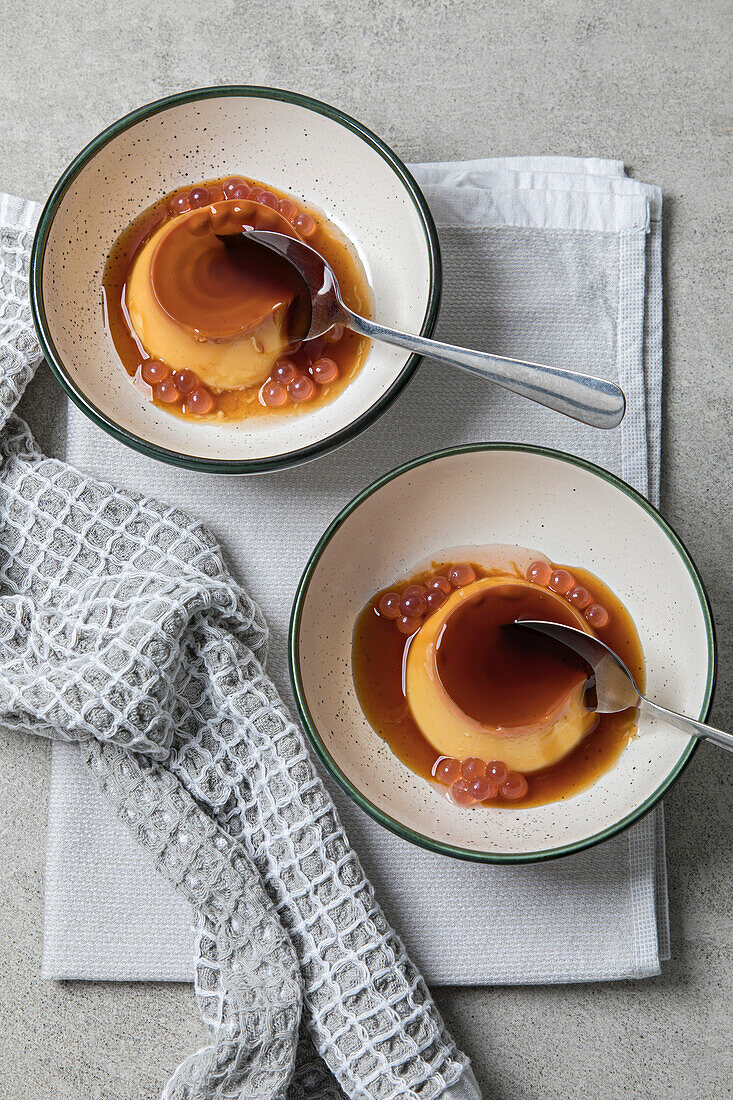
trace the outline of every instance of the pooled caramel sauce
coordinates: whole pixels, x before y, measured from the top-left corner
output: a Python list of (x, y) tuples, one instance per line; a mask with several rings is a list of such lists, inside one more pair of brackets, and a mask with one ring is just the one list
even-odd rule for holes
[[(380, 616), (376, 608), (382, 593), (378, 593), (358, 616), (353, 634), (352, 667), (358, 699), (368, 721), (394, 752), (413, 772), (430, 781), (439, 755), (422, 734), (412, 718), (403, 690), (403, 665), (410, 638), (399, 633), (394, 622)], [(599, 714), (597, 726), (567, 757), (546, 770), (530, 774), (527, 796), (510, 804), (510, 808), (535, 806), (566, 799), (586, 789), (611, 768), (635, 733), (636, 712), (632, 709), (615, 714)], [(544, 636), (530, 636), (530, 631), (503, 631), (492, 615), (493, 641), (482, 642), (484, 654), (504, 649), (500, 658), (514, 683), (514, 690), (505, 692), (499, 683), (500, 702), (480, 701), (476, 689), (467, 682), (467, 675), (454, 672), (449, 693), (484, 719), (488, 713), (494, 726), (496, 717), (536, 713), (542, 704), (541, 693), (528, 690), (527, 666), (522, 674), (522, 649), (528, 645), (532, 669), (548, 672), (558, 657), (556, 644)], [(641, 643), (630, 615), (616, 595), (598, 578), (587, 570), (571, 566), (552, 566), (570, 570), (578, 583), (610, 612), (608, 625), (593, 632), (620, 656), (632, 672), (642, 692), (645, 687), (645, 670)], [(449, 572), (453, 562), (434, 561), (432, 567), (390, 587), (390, 591), (403, 592), (409, 585), (425, 583), (432, 575)], [(546, 606), (527, 602), (530, 616), (562, 621), (555, 606)], [(560, 676), (580, 675), (578, 663), (572, 671), (573, 658), (563, 658)], [(468, 645), (456, 639), (458, 652), (470, 663), (481, 660), (468, 652)], [(477, 577), (496, 576), (497, 571), (472, 562)], [(528, 638), (502, 649), (510, 633)], [(464, 623), (475, 636), (479, 628), (480, 612), (473, 624)], [(444, 664), (440, 677), (451, 677)], [(490, 682), (496, 686), (497, 677), (487, 672)], [(522, 701), (521, 695), (528, 691), (531, 702)], [(548, 690), (543, 701), (551, 700), (554, 691)], [(508, 806), (498, 799), (487, 805)]]
[(540, 588), (519, 587), (508, 581), (507, 585), (480, 592), (468, 599), (451, 614), (442, 629), (436, 644), (436, 668), (444, 689), (461, 711), (482, 724), (496, 728), (530, 726), (543, 721), (559, 706), (571, 690), (587, 678), (588, 670), (584, 662), (566, 647), (543, 635), (511, 626), (518, 619), (550, 620), (578, 628), (569, 608)]

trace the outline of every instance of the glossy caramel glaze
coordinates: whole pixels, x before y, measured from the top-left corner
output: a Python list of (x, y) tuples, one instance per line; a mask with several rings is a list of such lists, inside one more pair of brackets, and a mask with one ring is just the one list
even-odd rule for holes
[(227, 200), (177, 216), (156, 250), (151, 269), (151, 280), (156, 299), (167, 314), (194, 336), (216, 341), (230, 338), (253, 329), (280, 306), (287, 307), (297, 299), (303, 287), (303, 280), (290, 263), (277, 253), (255, 244), (247, 248), (248, 238), (242, 231), (241, 217), (255, 230), (267, 230), (293, 237), (297, 235), (287, 220), (270, 208), (254, 201)]
[(520, 587), (508, 581), (506, 586), (480, 592), (455, 610), (442, 629), (436, 645), (436, 668), (445, 691), (462, 712), (484, 725), (497, 728), (529, 726), (538, 723), (554, 710), (573, 688), (587, 678), (585, 663), (565, 647), (543, 636), (510, 626), (520, 618), (558, 621), (573, 627), (577, 625), (567, 604), (563, 606), (544, 589)]
[[(403, 690), (403, 669), (405, 652), (411, 641), (395, 628), (395, 623), (381, 616), (376, 608), (383, 593), (378, 593), (360, 613), (354, 628), (352, 661), (354, 680), (361, 707), (373, 728), (410, 769), (430, 782), (439, 754), (425, 739), (412, 718)], [(570, 755), (548, 769), (528, 776), (529, 790), (525, 797), (511, 803), (511, 807), (529, 807), (566, 799), (587, 788), (612, 767), (636, 730), (636, 711), (632, 709), (621, 713), (600, 716), (596, 727)], [(551, 674), (552, 666), (567, 683), (579, 674), (579, 663), (561, 657), (549, 639), (516, 643), (510, 652), (503, 651), (504, 672), (512, 678), (513, 690), (502, 693), (504, 717), (536, 715), (552, 695), (550, 680), (545, 680), (545, 694), (527, 692), (527, 679), (521, 675), (522, 647), (529, 663)], [(633, 673), (642, 692), (645, 686), (644, 661), (638, 634), (629, 614), (617, 596), (599, 579), (586, 570), (568, 566), (554, 566), (569, 569), (578, 583), (589, 591), (594, 601), (606, 607), (610, 615), (608, 625), (593, 632), (622, 658)], [(463, 691), (462, 702), (476, 711), (478, 717), (501, 717), (496, 703), (485, 704), (464, 676), (451, 683), (452, 691)], [(453, 563), (436, 561), (431, 569), (390, 587), (389, 591), (403, 592), (410, 584), (422, 584), (437, 573), (447, 573)], [(497, 571), (472, 563), (478, 577), (497, 575)], [(471, 661), (469, 647), (460, 642), (456, 653)], [(546, 618), (561, 621), (548, 602)], [(471, 632), (475, 644), (480, 621), (476, 619)], [(529, 599), (527, 609), (532, 616), (538, 608)], [(487, 804), (507, 807), (507, 803), (497, 799)], [(499, 630), (499, 624), (493, 619), (492, 629)], [(492, 645), (500, 645), (495, 634)]]
[[(103, 276), (103, 300), (106, 330), (122, 366), (149, 400), (174, 415), (182, 415), (181, 407), (157, 401), (151, 388), (141, 377), (141, 366), (148, 357), (131, 325), (126, 306), (127, 283), (136, 256), (154, 232), (178, 215), (172, 212), (171, 205), (176, 198), (191, 191), (191, 184), (163, 196), (137, 218), (117, 239), (107, 262)], [(289, 402), (281, 407), (272, 407), (264, 402), (262, 394), (264, 387), (254, 386), (244, 389), (221, 390), (215, 394), (215, 409), (205, 420), (239, 420), (252, 416), (283, 416), (311, 410), (335, 398), (356, 375), (365, 361), (369, 346), (368, 340), (346, 329), (337, 341), (329, 341), (321, 337), (294, 347), (283, 354), (305, 375), (310, 364), (322, 356), (332, 359), (338, 367), (338, 376), (330, 383), (317, 386), (314, 398), (299, 404)], [(307, 236), (307, 243), (319, 252), (334, 270), (344, 302), (355, 311), (366, 316), (371, 315), (371, 293), (363, 270), (344, 235), (318, 211), (278, 189), (250, 180), (253, 189), (265, 190), (295, 207), (297, 214), (310, 215), (315, 223), (315, 230)], [(196, 328), (192, 315), (188, 311), (182, 319), (182, 327)], [(221, 189), (222, 180), (208, 180), (201, 187)], [(264, 206), (260, 212), (265, 219), (270, 211)], [(171, 363), (169, 367), (175, 371), (178, 365)]]

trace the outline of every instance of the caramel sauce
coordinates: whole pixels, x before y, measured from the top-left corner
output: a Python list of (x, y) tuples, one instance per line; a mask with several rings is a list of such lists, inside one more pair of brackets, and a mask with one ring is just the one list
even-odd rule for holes
[(484, 725), (498, 728), (527, 726), (543, 721), (556, 709), (571, 690), (587, 678), (588, 672), (584, 662), (564, 646), (544, 636), (511, 626), (518, 618), (552, 620), (570, 626), (578, 626), (569, 609), (542, 589), (519, 587), (508, 581), (506, 585), (478, 593), (455, 610), (441, 630), (436, 647), (436, 664), (439, 677), (446, 692), (463, 713)]
[[(516, 723), (517, 716), (535, 720), (545, 706), (561, 695), (563, 682), (567, 688), (586, 675), (581, 660), (559, 654), (562, 648), (550, 639), (524, 631), (503, 630), (502, 618), (511, 621), (497, 610), (469, 612), (472, 600), (464, 606), (463, 634), (455, 633), (437, 666), (447, 692), (470, 714), (495, 726)], [(403, 666), (410, 639), (399, 633), (394, 622), (379, 615), (377, 608), (381, 592), (358, 614), (353, 637), (352, 664), (356, 691), (367, 720), (397, 756), (415, 773), (432, 782), (433, 768), (440, 756), (413, 721), (403, 690)], [(529, 789), (525, 798), (507, 803), (499, 799), (487, 804), (512, 808), (535, 806), (566, 799), (586, 789), (611, 768), (636, 731), (636, 710), (632, 709), (619, 713), (599, 715), (596, 727), (567, 757), (545, 770), (528, 775)], [(642, 693), (645, 687), (645, 668), (639, 637), (630, 615), (619, 599), (601, 580), (582, 568), (554, 565), (571, 571), (577, 582), (610, 612), (609, 623), (593, 632), (619, 655), (633, 674)], [(563, 622), (554, 600), (541, 600), (542, 588), (536, 588), (516, 603), (517, 615)], [(432, 568), (390, 587), (389, 591), (403, 592), (410, 584), (424, 583), (431, 576), (449, 571), (453, 563), (435, 561)], [(472, 562), (477, 577), (496, 576), (498, 572)], [(533, 689), (527, 689), (532, 675), (542, 679)], [(458, 609), (449, 619), (451, 635)], [(486, 662), (499, 660), (491, 669)], [(497, 695), (488, 699), (488, 688)], [(446, 643), (443, 635), (438, 650)]]
[[(117, 238), (104, 269), (102, 292), (106, 331), (120, 361), (128, 375), (140, 385), (156, 406), (174, 415), (183, 416), (179, 407), (154, 401), (150, 387), (140, 381), (139, 367), (148, 356), (133, 330), (127, 311), (126, 300), (127, 281), (136, 255), (155, 231), (165, 222), (177, 216), (171, 212), (170, 203), (175, 197), (191, 191), (189, 184), (164, 195), (134, 220)], [(331, 383), (318, 387), (316, 395), (303, 405), (289, 403), (281, 408), (264, 405), (258, 386), (220, 391), (216, 396), (216, 414), (207, 418), (234, 421), (253, 416), (287, 416), (309, 411), (336, 398), (361, 369), (369, 350), (369, 340), (345, 328), (340, 340), (326, 343), (322, 337), (305, 343), (299, 351), (286, 355), (304, 370), (308, 359), (324, 355), (334, 360), (338, 367), (338, 377)], [(316, 224), (315, 230), (307, 239), (307, 243), (322, 255), (334, 272), (345, 304), (367, 318), (371, 313), (371, 295), (365, 274), (347, 239), (323, 214), (284, 191), (250, 178), (250, 184), (293, 203), (299, 213), (310, 214)], [(203, 181), (202, 187), (221, 186), (225, 178)], [(253, 204), (261, 207), (259, 218), (268, 217), (265, 211), (274, 212), (261, 204)], [(183, 320), (190, 325), (194, 318), (189, 316)], [(274, 228), (263, 224), (259, 228)], [(168, 364), (175, 370), (177, 364)]]
[(217, 341), (233, 337), (256, 328), (260, 322), (281, 307), (287, 308), (297, 301), (303, 289), (303, 281), (291, 264), (278, 254), (248, 241), (240, 223), (231, 216), (237, 210), (255, 230), (264, 229), (296, 237), (290, 223), (273, 209), (256, 202), (248, 201), (221, 201), (208, 208), (179, 215), (156, 250), (151, 269), (151, 280), (155, 297), (168, 316), (195, 336)]

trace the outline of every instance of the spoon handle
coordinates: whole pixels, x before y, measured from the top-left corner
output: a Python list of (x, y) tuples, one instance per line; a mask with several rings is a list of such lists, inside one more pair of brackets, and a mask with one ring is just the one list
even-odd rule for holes
[(597, 428), (608, 429), (616, 427), (625, 415), (625, 399), (623, 391), (615, 384), (606, 380), (560, 368), (475, 351), (387, 328), (342, 307), (348, 326), (369, 338), (379, 340), (466, 370), (545, 406)]
[(657, 717), (687, 734), (712, 743), (733, 753), (733, 735), (717, 729), (697, 720), (689, 718), (667, 709), (646, 699), (641, 699), (640, 710), (651, 717)]

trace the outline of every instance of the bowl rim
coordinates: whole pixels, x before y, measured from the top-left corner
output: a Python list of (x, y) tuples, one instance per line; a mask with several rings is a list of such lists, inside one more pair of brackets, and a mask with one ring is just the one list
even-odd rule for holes
[(64, 170), (43, 207), (34, 236), (30, 264), (30, 300), (32, 317), (44, 357), (67, 395), (94, 423), (114, 438), (138, 452), (178, 467), (208, 472), (238, 474), (260, 473), (299, 465), (346, 443), (360, 434), (382, 415), (411, 379), (422, 358), (419, 354), (410, 356), (386, 392), (346, 426), (307, 446), (257, 459), (218, 459), (194, 456), (160, 446), (121, 426), (95, 405), (67, 372), (53, 341), (46, 316), (42, 283), (44, 257), (49, 234), (58, 208), (68, 189), (82, 170), (106, 144), (139, 122), (173, 107), (208, 99), (234, 97), (276, 100), (294, 104), (331, 119), (358, 136), (384, 159), (403, 185), (419, 216), (428, 251), (429, 271), (428, 299), (419, 335), (431, 336), (437, 320), (442, 288), (442, 263), (437, 229), (426, 199), (416, 181), (403, 162), (385, 142), (360, 122), (332, 105), (294, 91), (258, 85), (220, 85), (187, 90), (152, 101), (126, 114), (102, 131), (83, 148)]
[(580, 841), (527, 853), (480, 852), (428, 837), (392, 817), (369, 800), (349, 779), (336, 763), (321, 738), (310, 712), (300, 672), (300, 624), (310, 582), (323, 552), (341, 526), (362, 503), (386, 484), (410, 470), (442, 458), (485, 451), (506, 451), (532, 454), (561, 461), (597, 476), (622, 492), (643, 509), (658, 525), (677, 551), (693, 582), (700, 604), (705, 625), (708, 658), (706, 684), (699, 719), (705, 722), (711, 710), (717, 676), (718, 654), (715, 626), (709, 597), (693, 559), (679, 536), (654, 505), (620, 477), (585, 459), (546, 447), (505, 442), (467, 444), (438, 450), (409, 461), (384, 474), (359, 492), (338, 514), (323, 533), (310, 556), (298, 585), (291, 614), (288, 641), (288, 664), (297, 708), (307, 736), (317, 755), (333, 778), (357, 805), (384, 827), (402, 838), (431, 851), (472, 862), (499, 864), (517, 864), (542, 862), (585, 850), (624, 831), (652, 810), (683, 771), (698, 748), (699, 740), (692, 738), (674, 767), (657, 788), (636, 808), (619, 821)]

